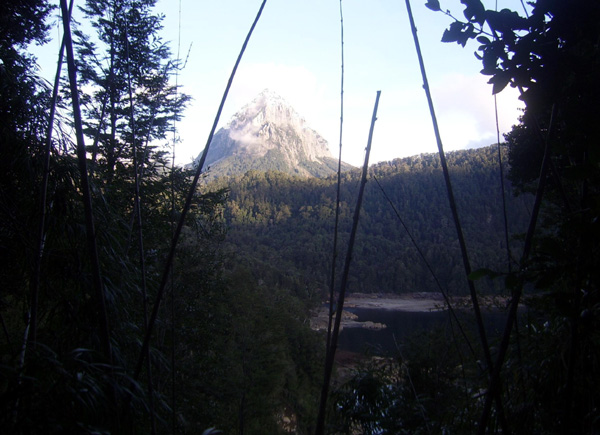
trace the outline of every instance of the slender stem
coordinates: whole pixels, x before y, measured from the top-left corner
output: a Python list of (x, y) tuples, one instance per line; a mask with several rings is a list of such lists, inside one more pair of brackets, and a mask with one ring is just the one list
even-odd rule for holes
[(100, 268), (94, 223), (93, 210), (87, 168), (86, 153), (78, 91), (76, 68), (70, 29), (70, 20), (67, 7), (66, 0), (61, 0), (65, 43), (67, 57), (68, 71), (73, 109), (73, 113), (76, 136), (78, 161), (80, 176), (82, 197), (84, 206), (87, 241), (92, 269), (94, 289), (98, 306), (98, 317), (102, 350), (107, 361), (112, 361), (112, 354), (108, 320), (105, 297)]
[(209, 148), (221, 115), (228, 93), (230, 89), (237, 70), (252, 34), (261, 15), (267, 0), (263, 0), (255, 19), (250, 29), (244, 42), (226, 86), (223, 96), (210, 132), (203, 152), (199, 162), (182, 211), (173, 238), (158, 291), (142, 346), (142, 347), (134, 373), (134, 379), (137, 380), (142, 367), (156, 320), (159, 308), (170, 273), (178, 241), (188, 212), (190, 208)]
[(504, 230), (506, 249), (508, 273), (510, 273), (512, 268), (512, 257), (510, 248), (509, 233), (506, 200), (506, 192), (504, 178), (504, 172), (502, 154), (500, 140), (500, 133), (498, 115), (497, 95), (494, 95), (495, 120), (496, 124), (497, 140), (497, 146), (499, 167), (501, 195), (502, 199), (502, 205), (504, 224)]
[[(459, 217), (451, 183), (447, 164), (431, 95), (417, 33), (417, 29), (414, 20), (410, 4), (410, 0), (406, 0), (407, 9), (423, 81), (423, 87), (425, 91), (439, 152), (440, 160), (447, 189), (448, 198), (456, 230), (469, 290), (478, 331), (486, 363), (490, 376), (492, 375), (494, 368), (476, 290), (473, 281), (468, 278), (472, 271), (465, 241)], [(499, 417), (503, 429), (507, 429), (501, 398), (498, 394), (495, 398)]]
[(362, 174), (361, 182), (359, 190), (347, 252), (343, 270), (339, 296), (337, 306), (335, 322), (332, 334), (330, 346), (326, 353), (325, 370), (325, 374), (322, 387), (317, 425), (315, 431), (316, 435), (322, 435), (324, 432), (326, 408), (330, 382), (337, 345), (343, 309), (348, 276), (352, 255), (360, 214), (365, 185), (366, 186), (368, 166), (374, 128), (381, 91), (377, 91), (368, 140)]
[[(176, 403), (176, 336), (175, 313), (175, 299), (174, 295), (175, 287), (175, 278), (173, 272), (170, 275), (171, 280), (170, 287), (170, 315), (171, 337), (171, 429), (173, 434), (175, 434), (177, 421), (176, 416), (177, 412)], [(175, 217), (175, 204), (176, 200), (175, 193), (175, 166), (177, 135), (177, 108), (173, 122), (173, 139), (170, 181), (171, 181), (171, 211), (170, 215), (171, 225), (171, 233), (174, 234), (175, 228), (174, 215)], [(177, 56), (175, 74), (175, 92), (177, 97), (179, 86), (180, 51), (181, 45), (181, 0), (178, 1), (178, 29)]]
[[(44, 154), (43, 178), (41, 185), (41, 192), (39, 204), (40, 210), (40, 219), (38, 224), (37, 245), (37, 250), (34, 256), (34, 264), (32, 278), (30, 285), (31, 294), (29, 322), (30, 326), (28, 340), (34, 348), (37, 342), (38, 306), (39, 290), (41, 270), (41, 263), (44, 251), (45, 237), (46, 206), (49, 174), (50, 170), (50, 157), (52, 146), (52, 136), (58, 95), (65, 43), (64, 35), (63, 37), (58, 56), (57, 67), (50, 105), (50, 109)], [(74, 0), (70, 0), (68, 16), (71, 16)]]
[[(511, 303), (494, 369), (490, 381), (478, 430), (478, 434), (484, 434), (486, 430), (491, 410), (491, 400), (499, 391), (501, 370), (508, 348), (513, 325), (515, 321), (518, 307), (522, 293), (524, 283), (520, 282), (517, 286), (512, 297)], [(553, 119), (556, 112), (556, 106), (553, 104), (552, 109), (550, 122), (545, 140), (544, 155), (531, 217), (526, 236), (520, 264), (521, 269), (523, 269), (531, 251), (536, 226), (550, 168), (550, 136), (553, 125)]]
[[(500, 133), (498, 115), (497, 97), (495, 93), (494, 98), (495, 116), (497, 136), (497, 144), (500, 178), (502, 202), (502, 206), (504, 223), (504, 231), (506, 248), (507, 262), (507, 270), (509, 274), (512, 273), (512, 267), (513, 259), (510, 247), (509, 232), (506, 201), (506, 191), (504, 179), (504, 171), (500, 140)], [(516, 344), (518, 355), (519, 365), (522, 371), (523, 370), (522, 357), (520, 338), (518, 327), (518, 322), (515, 322), (515, 334)], [(523, 382), (522, 377), (520, 382)]]
[[(416, 29), (409, 0), (406, 0), (407, 7), (412, 31), (424, 84), (423, 85), (426, 94), (432, 121), (447, 190), (448, 197), (452, 214), (456, 229), (463, 260), (463, 264), (467, 278), (471, 273), (471, 268), (465, 241), (457, 210), (444, 151), (428, 82)], [(467, 279), (482, 346), (486, 360), (491, 368), (491, 358), (486, 334), (482, 319), (478, 299), (473, 282)]]
[[(129, 23), (125, 23), (125, 43), (127, 63), (129, 107), (130, 111), (130, 122), (134, 177), (134, 213), (136, 219), (138, 242), (138, 250), (140, 265), (140, 272), (144, 329), (146, 331), (148, 324), (147, 301), (147, 287), (144, 246), (143, 227), (143, 223), (141, 211), (140, 190), (140, 177), (139, 173), (144, 165), (144, 161), (138, 162), (138, 153), (136, 131), (135, 113), (133, 95), (133, 90), (131, 69), (130, 48), (128, 29)], [(153, 383), (149, 351), (148, 347), (146, 358), (146, 366), (148, 385), (149, 408), (152, 433), (155, 433), (155, 419), (153, 394)]]
[(422, 251), (408, 228), (391, 200), (381, 185), (377, 177), (373, 176), (374, 179), (381, 191), (384, 197), (389, 203), (416, 250), (432, 276), (445, 301), (452, 318), (455, 320), (461, 333), (473, 356), (475, 356), (475, 352), (467, 335), (452, 305), (449, 297), (447, 291), (443, 288), (432, 267)]
[(329, 351), (331, 339), (331, 333), (333, 318), (333, 304), (335, 284), (336, 262), (337, 262), (338, 250), (337, 246), (338, 242), (338, 232), (340, 208), (341, 173), (342, 151), (343, 123), (343, 113), (344, 103), (343, 99), (344, 89), (344, 46), (343, 23), (343, 19), (342, 0), (340, 0), (341, 41), (341, 80), (340, 103), (340, 118), (339, 141), (339, 151), (337, 177), (336, 198), (335, 218), (332, 255), (332, 261), (330, 281), (329, 302), (328, 324), (326, 346), (326, 351)]

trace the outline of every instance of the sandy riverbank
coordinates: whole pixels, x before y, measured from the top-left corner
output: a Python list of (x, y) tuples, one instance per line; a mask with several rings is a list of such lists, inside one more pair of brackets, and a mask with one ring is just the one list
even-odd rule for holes
[(436, 311), (444, 309), (444, 300), (441, 293), (412, 293), (399, 295), (391, 294), (365, 294), (357, 293), (349, 294), (345, 300), (344, 307), (351, 308), (369, 308), (411, 312), (423, 312)]
[[(443, 296), (439, 293), (414, 293), (398, 295), (392, 294), (366, 294), (355, 293), (347, 295), (345, 299), (344, 308), (382, 309), (386, 310), (410, 312), (426, 312), (444, 310), (444, 301)], [(342, 318), (341, 327), (359, 327), (371, 329), (381, 329), (387, 326), (371, 322), (357, 322), (357, 316), (348, 311), (344, 311)], [(311, 328), (318, 330), (323, 330), (327, 329), (328, 312), (328, 307), (324, 305), (315, 314), (311, 320)]]

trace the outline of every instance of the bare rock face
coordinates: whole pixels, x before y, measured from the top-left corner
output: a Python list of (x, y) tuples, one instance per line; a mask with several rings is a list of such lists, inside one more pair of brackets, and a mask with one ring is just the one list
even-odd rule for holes
[[(264, 90), (251, 102), (234, 115), (227, 126), (216, 133), (211, 144), (205, 165), (210, 168), (209, 174), (217, 176), (240, 174), (252, 169), (257, 170), (277, 170), (296, 175), (309, 176), (324, 176), (332, 174), (337, 170), (337, 161), (331, 156), (327, 141), (307, 125), (306, 121), (280, 96), (269, 90)], [(350, 165), (344, 164), (344, 169), (349, 169)]]

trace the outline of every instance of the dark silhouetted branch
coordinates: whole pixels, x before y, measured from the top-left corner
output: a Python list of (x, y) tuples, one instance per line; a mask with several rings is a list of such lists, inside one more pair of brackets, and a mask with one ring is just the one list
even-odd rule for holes
[(100, 331), (100, 338), (103, 352), (106, 359), (112, 362), (112, 355), (108, 320), (105, 297), (101, 273), (97, 247), (92, 203), (87, 168), (86, 153), (79, 100), (76, 69), (70, 27), (70, 21), (66, 4), (66, 0), (61, 0), (65, 43), (70, 87), (73, 109), (74, 125), (76, 134), (77, 152), (81, 184), (81, 190), (84, 208), (87, 241), (90, 257), (95, 295), (98, 306), (97, 313)]
[[(40, 190), (39, 208), (40, 212), (38, 227), (36, 251), (34, 255), (32, 278), (30, 284), (31, 299), (30, 300), (29, 318), (30, 326), (28, 340), (31, 345), (35, 347), (37, 339), (37, 335), (39, 287), (41, 276), (41, 263), (44, 251), (45, 237), (46, 210), (48, 183), (50, 168), (50, 158), (52, 146), (52, 135), (56, 110), (65, 43), (65, 39), (63, 35), (57, 62), (57, 67), (49, 109), (48, 126), (44, 154), (43, 175)], [(68, 13), (71, 17), (74, 0), (70, 0)]]
[[(433, 104), (431, 93), (428, 82), (422, 54), (415, 24), (410, 4), (410, 0), (406, 0), (407, 10), (423, 81), (423, 87), (425, 91), (437, 144), (442, 168), (446, 185), (448, 198), (456, 230), (464, 267), (472, 304), (482, 348), (489, 373), (493, 374), (493, 365), (486, 333), (481, 313), (479, 302), (474, 283), (469, 277), (472, 271), (464, 237), (459, 217), (449, 174), (449, 172)], [(497, 408), (501, 424), (505, 429), (506, 427), (501, 399), (497, 395)]]
[(337, 303), (336, 316), (331, 338), (330, 347), (326, 352), (325, 371), (322, 388), (318, 418), (315, 433), (321, 435), (324, 433), (325, 419), (330, 380), (334, 362), (343, 310), (346, 287), (352, 255), (360, 214), (364, 190), (367, 180), (367, 175), (369, 159), (374, 128), (381, 91), (377, 92), (369, 134), (358, 197), (353, 219), (353, 223), (352, 227), (340, 285), (340, 290)]
[(143, 364), (159, 309), (169, 277), (177, 245), (186, 217), (191, 205), (195, 192), (208, 152), (213, 137), (217, 126), (229, 91), (237, 70), (252, 34), (267, 1), (263, 0), (255, 19), (250, 29), (244, 42), (226, 86), (223, 96), (210, 132), (203, 152), (196, 168), (195, 174), (176, 228), (173, 237), (158, 291), (140, 353), (134, 372), (134, 379), (137, 380)]

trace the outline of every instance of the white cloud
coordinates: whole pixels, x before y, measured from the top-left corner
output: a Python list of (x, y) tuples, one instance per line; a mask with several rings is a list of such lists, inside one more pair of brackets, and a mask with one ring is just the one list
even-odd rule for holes
[[(497, 142), (496, 118), (491, 85), (487, 84), (487, 78), (480, 75), (469, 76), (456, 74), (443, 77), (433, 85), (432, 91), (438, 117), (443, 143), (448, 150), (463, 149), (475, 144), (488, 145)], [(518, 99), (518, 93), (515, 89), (508, 87), (497, 96), (500, 139), (503, 140), (502, 134), (508, 132), (512, 126), (518, 121), (519, 112), (518, 107), (522, 107), (522, 103)]]
[[(490, 85), (486, 84), (487, 79), (479, 74), (471, 76), (454, 74), (443, 76), (431, 85), (435, 110), (444, 149), (448, 151), (489, 145), (497, 142), (494, 101)], [(375, 127), (373, 147), (370, 162), (374, 162), (423, 153), (437, 152), (437, 145), (424, 90), (420, 86), (408, 85), (406, 87), (389, 90), (383, 90)], [(345, 160), (359, 166), (363, 162), (373, 104), (373, 97), (359, 99), (358, 107), (350, 107), (347, 111), (350, 118), (345, 124)], [(506, 133), (517, 122), (522, 104), (518, 99), (518, 92), (510, 87), (497, 96), (500, 134)]]
[[(226, 104), (220, 124), (225, 125), (234, 113), (253, 99), (265, 88), (275, 91), (288, 101), (307, 122), (329, 142), (329, 147), (334, 157), (338, 156), (340, 107), (338, 86), (327, 86), (310, 70), (303, 66), (272, 63), (255, 63), (240, 66)], [(444, 147), (447, 151), (488, 145), (496, 142), (494, 100), (486, 78), (478, 74), (470, 75), (453, 74), (442, 76), (431, 84), (435, 108)], [(382, 91), (371, 156), (370, 163), (423, 153), (437, 152), (437, 147), (424, 91), (420, 86), (406, 83)], [(348, 86), (344, 95), (343, 160), (357, 166), (362, 165), (371, 119), (376, 90), (368, 92)], [(179, 154), (178, 162), (185, 163), (202, 149), (221, 97), (222, 89), (203, 89), (206, 96), (187, 112), (186, 119), (180, 128), (180, 134), (188, 143)], [(517, 92), (509, 87), (497, 96), (501, 136), (517, 121), (521, 104), (517, 98)], [(196, 143), (189, 144), (191, 138), (195, 138)]]
[[(277, 93), (290, 103), (300, 115), (304, 117), (309, 125), (325, 137), (330, 143), (331, 149), (331, 139), (326, 133), (330, 130), (329, 119), (332, 114), (329, 108), (332, 102), (327, 100), (326, 87), (319, 83), (315, 75), (305, 67), (297, 65), (285, 65), (273, 63), (241, 64), (237, 72), (221, 117), (220, 125), (225, 125), (238, 110), (251, 101), (263, 90), (267, 88)], [(193, 90), (196, 99), (186, 113), (186, 117), (180, 126), (180, 136), (186, 138), (186, 143), (182, 146), (184, 155), (180, 153), (181, 158), (177, 158), (178, 163), (187, 163), (190, 157), (184, 153), (197, 155), (203, 148), (205, 143), (195, 141), (206, 140), (191, 132), (205, 131), (204, 138), (208, 135), (211, 126), (224, 89), (219, 89), (215, 87), (200, 88), (200, 85), (194, 85)], [(335, 110), (334, 119), (339, 119), (339, 109)], [(224, 72), (222, 76), (227, 77), (230, 72)]]
[(271, 63), (243, 65), (238, 70), (231, 92), (231, 106), (240, 107), (250, 101), (264, 89), (268, 88), (279, 94), (296, 108), (300, 112), (304, 109), (311, 108), (313, 102), (320, 92), (315, 75), (303, 66), (294, 66)]

